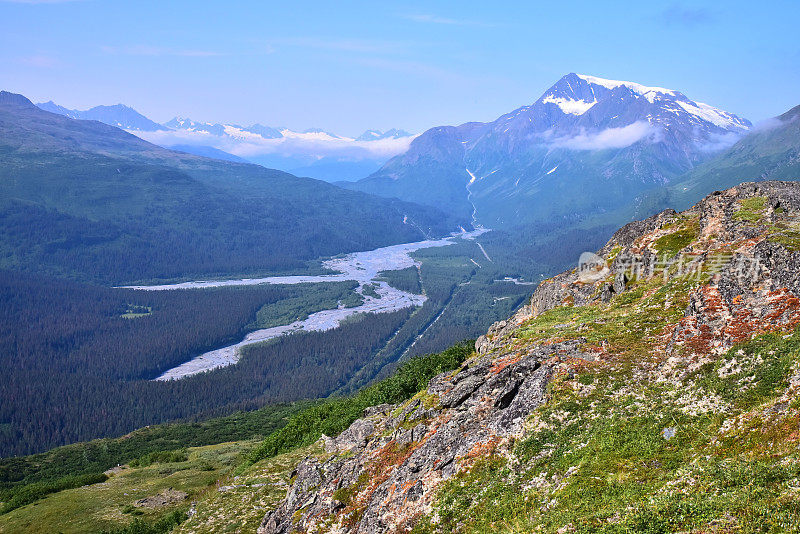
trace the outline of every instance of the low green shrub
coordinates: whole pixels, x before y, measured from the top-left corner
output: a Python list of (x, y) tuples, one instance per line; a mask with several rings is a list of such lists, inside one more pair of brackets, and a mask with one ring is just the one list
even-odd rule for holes
[(247, 456), (247, 465), (315, 442), (323, 435), (336, 436), (347, 428), (352, 422), (361, 417), (365, 408), (386, 403), (394, 404), (409, 398), (426, 387), (431, 378), (441, 373), (458, 367), (473, 352), (473, 342), (468, 340), (439, 353), (414, 358), (406, 362), (391, 376), (361, 390), (355, 396), (330, 399), (308, 408), (293, 416), (284, 427), (269, 436)]
[(45, 482), (31, 483), (16, 489), (0, 511), (0, 515), (7, 513), (15, 509), (40, 499), (49, 494), (65, 490), (107, 481), (108, 477), (102, 473), (96, 473), (94, 474), (88, 474), (63, 477), (55, 481)]
[(186, 449), (178, 449), (180, 450), (164, 451), (154, 451), (130, 462), (130, 467), (146, 467), (156, 463), (171, 463), (184, 462), (188, 460), (188, 454)]
[(185, 511), (176, 510), (167, 514), (163, 517), (152, 523), (150, 523), (138, 518), (134, 519), (129, 525), (116, 529), (103, 531), (102, 534), (164, 534), (169, 532), (188, 518)]

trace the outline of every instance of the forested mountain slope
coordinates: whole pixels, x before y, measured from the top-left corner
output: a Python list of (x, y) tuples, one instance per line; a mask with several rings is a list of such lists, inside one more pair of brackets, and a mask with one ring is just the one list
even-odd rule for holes
[(134, 281), (291, 270), (305, 267), (308, 260), (340, 253), (423, 239), (428, 234), (442, 235), (458, 228), (460, 222), (436, 210), (340, 189), (330, 184), (252, 165), (220, 161), (162, 149), (114, 127), (93, 121), (80, 121), (41, 110), (20, 95), (2, 92), (0, 98), (0, 267), (45, 273), (115, 284)]
[(0, 271), (0, 358), (4, 378), (0, 383), (0, 456), (40, 452), (54, 446), (107, 436), (119, 436), (146, 425), (188, 418), (205, 418), (282, 402), (324, 397), (345, 384), (351, 376), (368, 364), (407, 319), (411, 309), (359, 316), (336, 330), (289, 335), (244, 349), (238, 365), (174, 381), (152, 381), (161, 373), (207, 351), (239, 341), (248, 332), (256, 328), (291, 323), (294, 319), (281, 313), (293, 303), (301, 310), (319, 303), (318, 309), (332, 308), (358, 297), (351, 282), (310, 285), (267, 285), (217, 289), (152, 292), (99, 287), (42, 276)]

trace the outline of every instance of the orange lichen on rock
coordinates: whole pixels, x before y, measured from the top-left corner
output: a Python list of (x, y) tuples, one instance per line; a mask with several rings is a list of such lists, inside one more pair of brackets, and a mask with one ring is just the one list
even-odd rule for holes
[(496, 375), (500, 373), (504, 369), (509, 366), (521, 360), (521, 355), (512, 353), (511, 355), (501, 358), (500, 358), (495, 361), (489, 371)]

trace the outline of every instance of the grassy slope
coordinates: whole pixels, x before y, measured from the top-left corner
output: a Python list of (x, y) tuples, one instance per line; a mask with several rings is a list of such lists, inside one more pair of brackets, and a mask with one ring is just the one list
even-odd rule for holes
[[(425, 518), (415, 527), (417, 532), (773, 532), (800, 532), (800, 458), (797, 429), (800, 422), (800, 402), (788, 392), (800, 369), (800, 329), (763, 334), (736, 346), (718, 358), (692, 368), (685, 376), (664, 371), (664, 330), (684, 317), (690, 291), (709, 280), (707, 271), (698, 279), (678, 275), (665, 284), (660, 277), (636, 282), (630, 290), (605, 303), (579, 307), (564, 304), (524, 323), (520, 331), (521, 345), (584, 337), (586, 347), (606, 353), (601, 362), (571, 361), (565, 371), (557, 375), (548, 387), (549, 401), (532, 414), (526, 435), (517, 442), (510, 457), (490, 454), (446, 483), (436, 496), (437, 524)], [(697, 221), (685, 217), (655, 244), (662, 254), (684, 247)], [(763, 196), (744, 200), (734, 218), (756, 224), (765, 209)], [(786, 239), (785, 229), (779, 224), (765, 229), (772, 240)]]
[(210, 445), (227, 441), (255, 439), (266, 436), (283, 426), (290, 417), (309, 406), (311, 402), (300, 402), (295, 404), (271, 406), (250, 412), (244, 412), (196, 423), (180, 423), (156, 425), (137, 430), (120, 438), (109, 438), (63, 446), (44, 453), (0, 460), (0, 500), (8, 502), (19, 492), (32, 486), (57, 485), (67, 477), (97, 475), (120, 464), (125, 464), (154, 452), (172, 451), (187, 447)]
[[(506, 458), (487, 457), (451, 481), (439, 493), (436, 508), (445, 530), (459, 532), (507, 531), (512, 532), (708, 532), (713, 525), (721, 532), (796, 532), (800, 526), (800, 494), (797, 487), (800, 465), (796, 444), (798, 420), (796, 401), (791, 408), (776, 402), (786, 388), (791, 369), (800, 363), (800, 332), (786, 338), (770, 334), (733, 350), (717, 363), (699, 371), (684, 385), (646, 384), (636, 381), (631, 358), (643, 355), (634, 351), (618, 360), (616, 368), (583, 367), (575, 376), (560, 376), (550, 386), (550, 401), (535, 413), (528, 436), (518, 444), (512, 458), (517, 468)], [(710, 393), (718, 395), (735, 407), (734, 418), (723, 414), (693, 413), (682, 408), (702, 401)], [(734, 360), (744, 363), (739, 373), (720, 380), (718, 371)], [(749, 374), (755, 377), (753, 389), (741, 391), (740, 380)], [(435, 531), (432, 525), (421, 524), (418, 532)]]
[[(142, 465), (149, 462), (131, 462), (105, 482), (54, 493), (35, 502), (0, 515), (0, 532), (93, 532), (123, 527), (136, 517), (153, 522), (171, 512), (189, 509), (189, 501), (197, 501), (197, 514), (181, 526), (180, 532), (203, 532), (252, 531), (263, 517), (264, 510), (284, 497), (290, 473), (299, 460), (309, 454), (324, 454), (314, 444), (322, 434), (336, 435), (362, 414), (366, 407), (388, 402), (398, 402), (415, 395), (434, 375), (458, 366), (472, 352), (472, 343), (463, 343), (441, 353), (413, 359), (405, 364), (392, 376), (364, 389), (352, 397), (338, 398), (313, 404), (309, 407), (284, 408), (280, 413), (282, 430), (274, 432), (261, 442), (249, 440), (190, 448), (185, 459)], [(203, 437), (197, 428), (221, 427), (233, 431), (257, 420), (253, 412), (193, 425), (171, 425), (140, 430), (127, 437), (64, 447), (45, 454), (21, 459), (31, 479), (42, 477), (42, 464), (61, 475), (65, 469), (73, 473), (102, 469), (108, 462), (89, 468), (81, 464), (81, 457), (110, 449), (129, 449), (128, 439), (138, 441), (140, 458), (153, 451), (175, 450), (177, 444), (185, 445)], [(151, 510), (134, 507), (135, 500), (158, 494), (170, 487), (190, 494), (187, 501)], [(110, 453), (109, 457), (123, 464), (130, 455)], [(65, 468), (65, 459), (78, 467)], [(270, 416), (269, 408), (259, 411)], [(220, 486), (238, 486), (221, 490)]]
[[(0, 532), (47, 532), (84, 533), (116, 528), (130, 522), (134, 518), (152, 521), (176, 509), (185, 510), (189, 508), (189, 503), (200, 496), (235, 467), (239, 454), (253, 444), (248, 442), (237, 442), (189, 449), (187, 461), (156, 463), (146, 467), (124, 468), (102, 483), (64, 491), (49, 496), (31, 505), (17, 509), (0, 517)], [(134, 501), (156, 495), (170, 488), (189, 494), (188, 500), (157, 508), (136, 507)]]

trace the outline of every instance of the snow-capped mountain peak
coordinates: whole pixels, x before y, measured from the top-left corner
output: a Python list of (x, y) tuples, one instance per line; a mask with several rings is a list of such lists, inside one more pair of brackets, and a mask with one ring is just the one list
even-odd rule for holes
[(286, 138), (319, 141), (350, 140), (353, 139), (339, 137), (339, 136), (330, 133), (318, 128), (311, 128), (302, 132), (298, 132), (288, 129), (284, 129), (280, 130), (281, 135)]
[(732, 143), (751, 126), (750, 122), (733, 114), (691, 99), (678, 90), (569, 72), (550, 87), (532, 104), (520, 107), (489, 123), (469, 122), (456, 126), (431, 128), (412, 141), (407, 152), (388, 161), (381, 170), (358, 182), (354, 188), (370, 193), (452, 209), (489, 227), (517, 227), (528, 223), (549, 225), (557, 221), (575, 221), (589, 213), (604, 217), (647, 190), (667, 184)]
[[(629, 124), (639, 120), (660, 124), (671, 124), (678, 121), (719, 133), (723, 131), (741, 133), (752, 127), (748, 121), (730, 113), (701, 102), (693, 101), (680, 91), (633, 82), (608, 79), (595, 76), (570, 73), (562, 78), (546, 92), (534, 105), (522, 109), (529, 109), (543, 106), (551, 112), (556, 110), (565, 116), (572, 116), (574, 121), (591, 111), (591, 123), (596, 126), (627, 114)], [(617, 120), (612, 126), (625, 126)]]
[(176, 117), (163, 124), (165, 127), (172, 130), (181, 130), (185, 131), (210, 134), (211, 135), (221, 136), (225, 135), (225, 125), (199, 122), (187, 118)]
[(371, 141), (375, 140), (380, 139), (383, 134), (378, 130), (367, 130), (355, 139), (358, 141)]
[[(547, 134), (557, 137), (578, 135), (581, 131), (598, 132), (608, 128), (626, 128), (638, 123), (650, 124), (655, 130), (680, 129), (701, 144), (707, 143), (710, 138), (745, 133), (751, 126), (750, 122), (733, 114), (704, 103), (692, 100), (680, 91), (637, 83), (571, 73), (564, 76), (544, 93), (534, 104), (520, 108), (499, 118), (492, 129), (496, 134), (522, 136)], [(664, 139), (662, 135), (648, 136), (654, 143)]]

